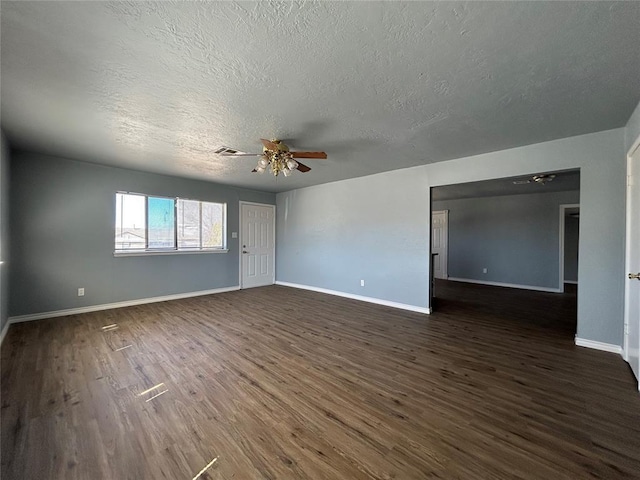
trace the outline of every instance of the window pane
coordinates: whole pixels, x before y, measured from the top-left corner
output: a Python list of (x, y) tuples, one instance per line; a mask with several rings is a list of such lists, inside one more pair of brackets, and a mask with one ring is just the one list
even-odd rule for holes
[(195, 201), (178, 199), (177, 221), (178, 233), (177, 231), (178, 245), (178, 249), (187, 248), (200, 248), (200, 201)]
[(146, 241), (145, 216), (145, 196), (128, 194), (116, 193), (116, 200), (115, 250), (144, 249)]
[(175, 248), (174, 211), (174, 199), (152, 197), (148, 197), (148, 246), (150, 249), (157, 248)]
[(202, 248), (223, 248), (223, 204), (202, 202)]

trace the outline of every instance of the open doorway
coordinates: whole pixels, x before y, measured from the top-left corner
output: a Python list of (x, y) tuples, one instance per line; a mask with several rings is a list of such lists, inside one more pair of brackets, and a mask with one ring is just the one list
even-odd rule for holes
[[(432, 230), (432, 289), (431, 308), (435, 313), (446, 310), (448, 304), (464, 302), (465, 309), (473, 308), (516, 317), (538, 325), (553, 326), (575, 335), (577, 320), (578, 242), (579, 230), (580, 170), (558, 172), (551, 172), (462, 184), (433, 187), (431, 192)], [(437, 269), (439, 259), (438, 238), (447, 238), (446, 265)], [(446, 236), (438, 232), (442, 227), (438, 212), (447, 211)], [(530, 315), (528, 310), (535, 310), (536, 315)]]
[(569, 290), (574, 291), (577, 289), (578, 279), (578, 261), (579, 239), (579, 226), (580, 208), (579, 204), (560, 205), (560, 241), (559, 250), (560, 258), (559, 265), (560, 269), (559, 276), (563, 292)]

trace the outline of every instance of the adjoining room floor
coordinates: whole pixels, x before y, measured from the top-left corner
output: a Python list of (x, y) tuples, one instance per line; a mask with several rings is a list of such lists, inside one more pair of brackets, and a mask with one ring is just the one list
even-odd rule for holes
[(576, 332), (577, 318), (577, 285), (571, 284), (565, 284), (565, 290), (564, 294), (542, 292), (513, 288), (499, 287), (436, 279), (435, 284), (435, 295), (436, 311), (443, 313), (450, 311), (455, 314), (481, 317), (488, 316), (492, 322), (499, 322), (504, 321), (510, 323), (517, 322), (520, 326), (543, 327), (547, 333), (554, 331), (561, 335), (569, 335), (572, 341)]
[(620, 356), (574, 346), (572, 334), (534, 319), (563, 309), (563, 296), (527, 292), (521, 301), (530, 307), (500, 311), (494, 304), (470, 310), (464, 293), (444, 301), (441, 311), (429, 316), (286, 287), (268, 287), (12, 325), (1, 348), (2, 402), (2, 479), (191, 479), (213, 460), (217, 459), (200, 479), (527, 479), (638, 478), (640, 467), (640, 397), (629, 369)]

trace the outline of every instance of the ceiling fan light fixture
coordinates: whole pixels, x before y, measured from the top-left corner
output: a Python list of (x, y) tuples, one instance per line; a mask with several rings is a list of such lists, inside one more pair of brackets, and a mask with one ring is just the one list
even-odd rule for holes
[[(255, 154), (258, 157), (257, 166), (251, 171), (262, 174), (268, 170), (276, 177), (281, 173), (287, 177), (296, 171), (304, 173), (309, 172), (311, 168), (295, 160), (297, 158), (326, 159), (327, 155), (325, 152), (317, 151), (312, 152), (308, 151), (297, 151), (291, 152), (286, 144), (279, 140), (271, 140), (261, 139), (263, 146), (263, 150), (262, 154)], [(230, 149), (226, 149), (222, 155), (225, 156), (253, 156), (254, 154), (249, 154), (243, 153)]]
[(277, 177), (282, 172), (286, 177), (290, 176), (293, 171), (297, 169), (298, 163), (293, 158), (293, 154), (286, 150), (265, 150), (263, 155), (259, 160), (257, 170), (260, 168), (265, 169), (270, 168), (272, 174)]
[(557, 176), (554, 174), (541, 174), (537, 175), (534, 175), (532, 179), (537, 183), (544, 185), (549, 182), (553, 181), (553, 179)]

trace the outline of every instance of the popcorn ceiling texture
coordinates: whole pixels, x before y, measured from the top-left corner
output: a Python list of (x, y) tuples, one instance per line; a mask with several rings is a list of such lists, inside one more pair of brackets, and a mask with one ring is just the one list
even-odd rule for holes
[[(640, 2), (557, 2), (351, 2), (2, 2), (1, 90), (2, 128), (15, 147), (99, 163), (195, 178), (265, 190), (279, 191), (623, 126), (640, 99)], [(295, 149), (327, 150), (329, 160), (308, 160), (311, 172), (277, 180), (249, 173), (256, 160), (219, 158), (212, 150), (221, 145), (257, 153), (260, 138), (282, 138)]]

